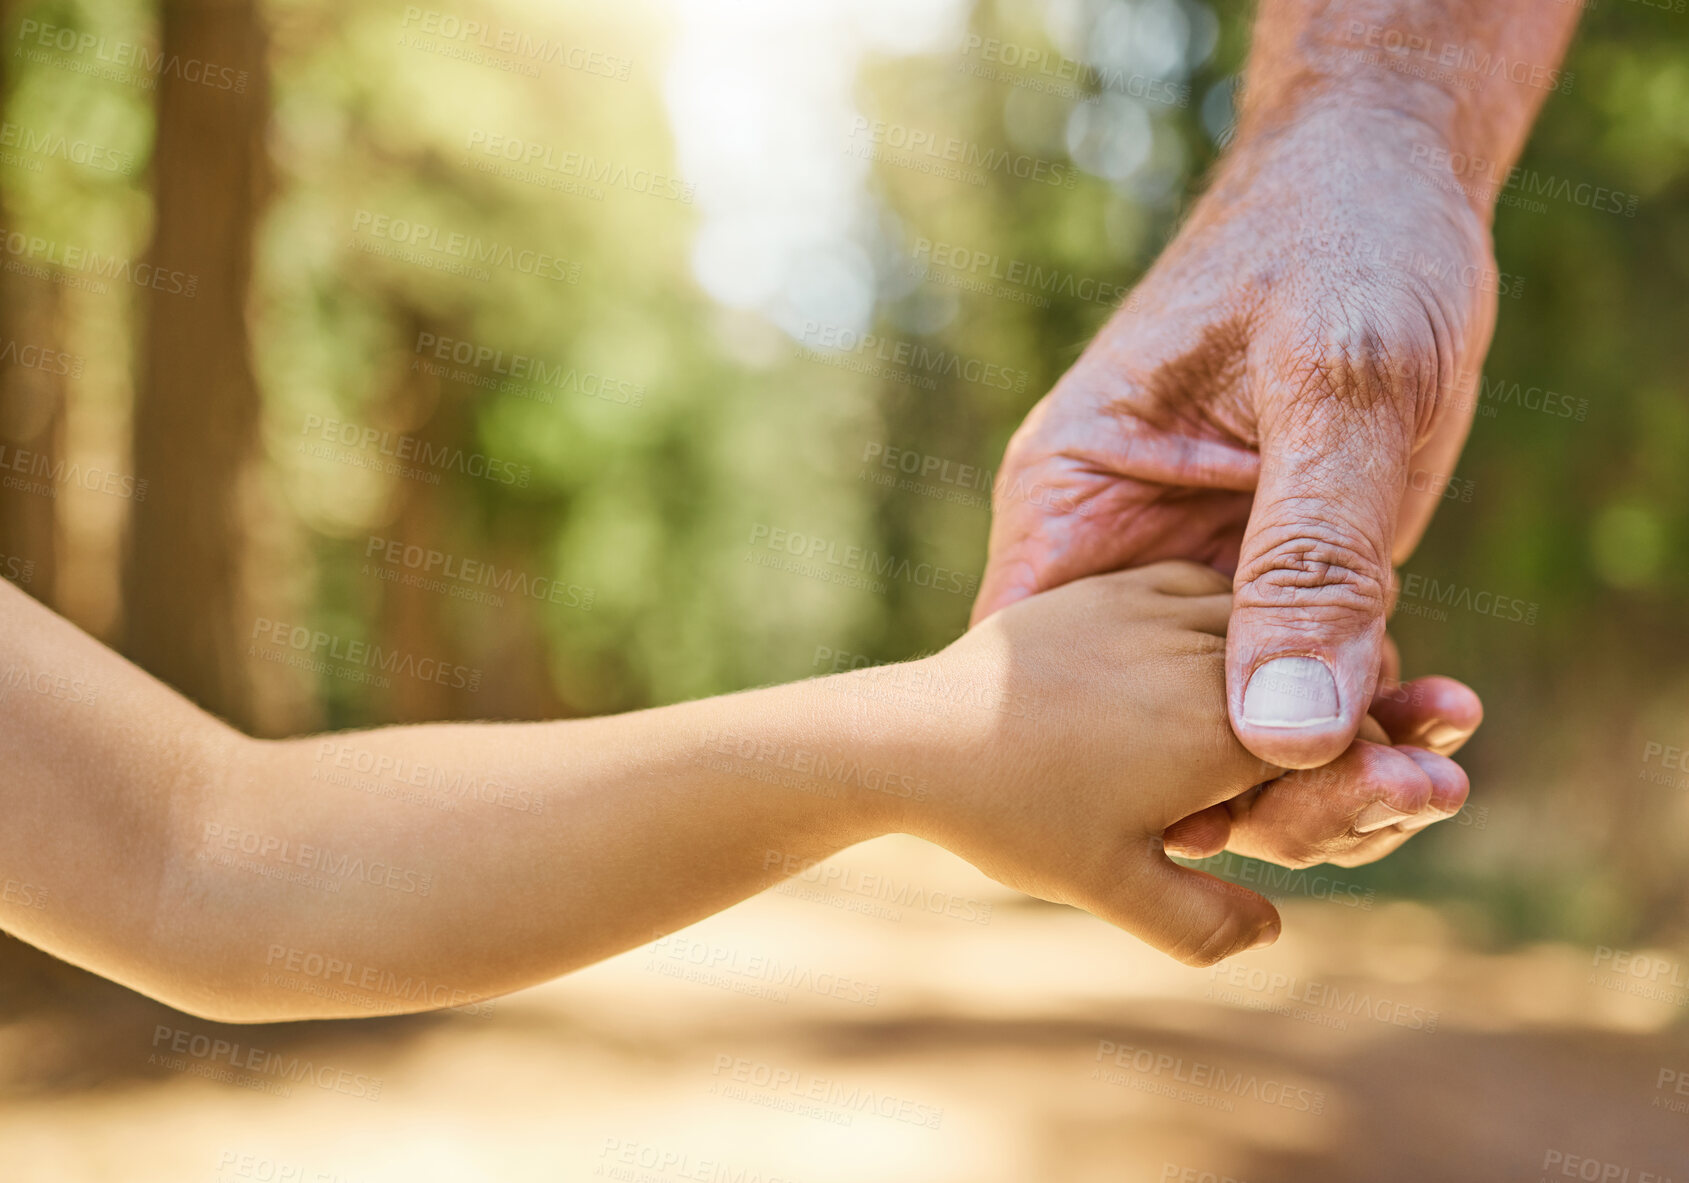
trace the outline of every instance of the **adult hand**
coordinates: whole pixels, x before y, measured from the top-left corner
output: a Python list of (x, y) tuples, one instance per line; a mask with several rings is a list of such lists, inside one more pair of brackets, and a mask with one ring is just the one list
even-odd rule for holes
[[(924, 663), (921, 680), (985, 687), (991, 701), (1017, 704), (1015, 710), (982, 712), (972, 705), (916, 720), (926, 756), (910, 756), (910, 765), (932, 787), (923, 797), (891, 799), (870, 812), (891, 815), (890, 827), (939, 842), (1017, 891), (1086, 908), (1189, 963), (1204, 965), (1273, 938), (1279, 926), (1270, 904), (1253, 893), (1169, 862), (1167, 854), (1203, 855), (1224, 846), (1301, 865), (1321, 861), (1368, 861), (1403, 838), (1392, 829), (1454, 813), (1466, 795), (1466, 777), (1451, 760), (1420, 747), (1389, 747), (1383, 728), (1324, 769), (1289, 774), (1252, 756), (1231, 733), (1224, 707), (1225, 634), (1232, 609), (1227, 579), (1204, 566), (1173, 561), (1078, 581), (1005, 610)], [(1445, 679), (1438, 686), (1405, 688), (1379, 722), (1421, 743), (1439, 739), (1426, 726), (1475, 702), (1466, 688)], [(1344, 815), (1339, 833), (1327, 829), (1332, 812)], [(1451, 691), (1448, 704), (1420, 689)]]
[(1433, 676), (1394, 686), (1376, 695), (1355, 743), (1336, 760), (1320, 769), (1294, 771), (1175, 823), (1163, 835), (1168, 853), (1202, 859), (1226, 851), (1291, 867), (1304, 867), (1323, 862), (1352, 867), (1376, 861), (1396, 849), (1422, 828), (1456, 815), (1466, 800), (1469, 784), (1461, 768), (1448, 759), (1468, 741), (1482, 720), (1482, 706), (1471, 689), (1452, 679)]
[(1234, 731), (1255, 756), (1286, 768), (1313, 769), (1340, 757), (1354, 739), (1379, 683), (1395, 561), (1405, 557), (1422, 535), (1454, 465), (1473, 415), (1470, 386), (1492, 335), (1499, 287), (1485, 220), (1463, 194), (1432, 187), (1418, 164), (1435, 135), (1420, 121), (1391, 112), (1346, 110), (1333, 102), (1235, 146), (1209, 193), (1127, 303), (1013, 436), (999, 477), (987, 568), (974, 621), (1026, 596), (1083, 576), (1173, 557), (1201, 560), (1236, 576), (1227, 654), (1227, 704)]

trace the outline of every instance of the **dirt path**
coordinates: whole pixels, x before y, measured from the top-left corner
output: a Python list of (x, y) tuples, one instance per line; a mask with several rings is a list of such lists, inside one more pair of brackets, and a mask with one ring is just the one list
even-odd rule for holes
[(256, 1181), (260, 1183), (515, 1183), (603, 1178), (655, 1183), (1118, 1183), (1161, 1180), (1191, 1183), (1489, 1183), (1603, 1177), (1622, 1183), (1689, 1183), (1689, 1083), (1678, 1093), (1672, 1072), (1689, 1077), (1688, 991), (1642, 998), (1589, 949), (1544, 947), (1497, 957), (1461, 949), (1440, 917), (1418, 905), (1285, 901), (1286, 938), (1215, 973), (1172, 966), (1086, 915), (1020, 902), (937, 850), (892, 840), (843, 855), (832, 884), (796, 882), (660, 944), (492, 1005), (490, 1014), (232, 1028), (192, 1020), (24, 950), (6, 958), (0, 1006), (0, 1183)]

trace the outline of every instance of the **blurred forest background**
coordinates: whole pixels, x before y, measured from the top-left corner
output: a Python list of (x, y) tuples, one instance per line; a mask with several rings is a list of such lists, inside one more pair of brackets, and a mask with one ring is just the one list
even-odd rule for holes
[[(206, 707), (261, 735), (425, 719), (556, 717), (618, 711), (930, 652), (964, 628), (970, 597), (906, 582), (856, 589), (757, 565), (751, 538), (764, 525), (976, 574), (984, 561), (989, 481), (1010, 433), (1165, 244), (1227, 136), (1250, 7), (1197, 0), (872, 0), (463, 4), (448, 11), (375, 0), (335, 5), (296, 0), (5, 0), (0, 188), (0, 339), (12, 343), (0, 369), (0, 570)], [(1478, 417), (1452, 492), (1408, 571), (1540, 605), (1534, 625), (1458, 610), (1397, 620), (1409, 672), (1448, 672), (1479, 688), (1490, 715), (1465, 757), (1475, 788), (1469, 815), (1354, 879), (1441, 905), (1479, 944), (1542, 937), (1616, 945), (1689, 936), (1689, 773), (1661, 776), (1648, 744), (1689, 748), (1689, 24), (1681, 15), (1617, 0), (1592, 7), (1522, 165), (1536, 175), (1617, 191), (1620, 211), (1524, 193), (1497, 214), (1499, 267), (1525, 283), (1503, 306)], [(299, 661), (292, 626), (462, 668), (462, 678), (372, 677), (357, 660)], [(1037, 169), (926, 167), (920, 136), (1038, 162)], [(948, 465), (916, 491), (876, 482), (891, 449)], [(440, 552), (446, 564), (418, 586), (390, 542)], [(1021, 268), (1062, 277), (1043, 292)]]
[[(377, 0), (0, 0), (0, 573), (202, 704), (259, 735), (432, 719), (564, 717), (630, 709), (930, 652), (963, 630), (971, 596), (899, 579), (861, 588), (761, 565), (773, 529), (976, 575), (984, 562), (990, 481), (1009, 436), (1166, 243), (1227, 138), (1251, 8), (1199, 0)], [(821, 1181), (1232, 1178), (1521, 1180), (1579, 1153), (1645, 1177), (1682, 1161), (1689, 914), (1689, 210), (1689, 17), (1632, 0), (1593, 3), (1496, 223), (1500, 269), (1511, 278), (1465, 459), (1409, 575), (1534, 604), (1530, 624), (1418, 597), (1394, 624), (1410, 673), (1453, 673), (1485, 695), (1489, 721), (1463, 756), (1475, 786), (1467, 811), (1372, 869), (1278, 879), (1286, 937), (1227, 980), (1174, 967), (1085, 915), (1025, 903), (933, 847), (893, 838), (839, 856), (846, 864), (978, 901), (989, 930), (790, 883), (696, 927), (719, 945), (837, 965), (883, 985), (877, 1010), (755, 998), (675, 980), (649, 948), (509, 998), (487, 1022), (452, 1015), (234, 1029), (198, 1023), (0, 937), (0, 1178), (542, 1180), (583, 1177), (658, 1145), (758, 1169), (708, 1177)], [(307, 1086), (290, 1101), (157, 1062), (158, 1030), (246, 1041), (385, 1079), (380, 1109)], [(720, 1090), (722, 1055), (785, 1065), (944, 1109), (938, 1134), (875, 1119), (820, 1124)], [(1191, 1106), (1132, 1076), (1097, 1083), (1101, 1037), (1320, 1089), (1324, 1116), (1210, 1096)], [(1637, 974), (1590, 972), (1616, 949), (1653, 949)], [(1303, 1008), (1246, 983), (1267, 971), (1293, 976)], [(1342, 987), (1384, 1002), (1382, 1017), (1332, 1005)], [(371, 668), (369, 645), (400, 658), (402, 670)]]

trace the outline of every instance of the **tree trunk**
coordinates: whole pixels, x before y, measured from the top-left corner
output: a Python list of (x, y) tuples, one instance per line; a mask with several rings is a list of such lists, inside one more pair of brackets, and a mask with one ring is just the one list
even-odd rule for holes
[(161, 271), (183, 273), (180, 293), (171, 279), (142, 295), (145, 323), (133, 427), (134, 473), (149, 482), (147, 499), (135, 505), (124, 570), (125, 651), (133, 660), (205, 707), (241, 725), (249, 723), (250, 697), (243, 672), (242, 639), (253, 622), (241, 620), (242, 477), (256, 447), (260, 405), (245, 317), (255, 226), (268, 186), (263, 134), (267, 111), (265, 38), (253, 0), (163, 0), (156, 147), (153, 163), (155, 226), (149, 261)]
[[(64, 376), (57, 371), (70, 361), (60, 348), (59, 288), (51, 284), (6, 271), (0, 274), (0, 351), (7, 359), (0, 363), (0, 462), (9, 481), (0, 491), (0, 574), (50, 606), (54, 606), (57, 506), (65, 486), (48, 474), (58, 471), (64, 448)], [(4, 218), (6, 205), (0, 200), (0, 218)]]
[[(43, 349), (58, 354), (60, 291), (56, 286), (9, 271), (0, 271), (0, 350), (10, 350), (0, 367), (0, 458), (15, 475), (23, 476), (25, 488), (0, 487), (0, 574), (51, 606), (56, 565), (56, 485), (15, 471), (19, 450), (43, 459), (42, 467), (51, 472), (62, 453), (65, 390), (59, 364), (22, 365), (26, 350), (35, 348), (28, 356), (41, 359)], [(0, 102), (8, 110), (16, 79), (10, 57), (0, 54)], [(0, 30), (11, 40), (20, 7), (11, 0), (0, 3)], [(0, 189), (0, 225), (14, 227), (8, 196)], [(41, 483), (54, 491), (50, 496), (32, 488)]]
[[(422, 585), (384, 579), (380, 587), (374, 634), (384, 648), (410, 657), (463, 667), (444, 683), (396, 675), (374, 706), (381, 722), (397, 723), (459, 719), (545, 719), (567, 714), (551, 683), (547, 648), (533, 600), (508, 589), (461, 586), (455, 590), (489, 597), (460, 599), (441, 589), (452, 580), (435, 578)], [(430, 550), (532, 576), (533, 559), (524, 547), (499, 546), (473, 527), (462, 508), (474, 495), (462, 486), (463, 474), (447, 473), (441, 486), (398, 479), (393, 490), (397, 511), (381, 535), (406, 546)], [(381, 426), (417, 436), (431, 448), (475, 447), (473, 396), (409, 365), (396, 375)], [(424, 330), (443, 336), (463, 336), (460, 329), (430, 322), (421, 312), (400, 303), (394, 309), (413, 342)], [(366, 579), (381, 565), (363, 563)]]

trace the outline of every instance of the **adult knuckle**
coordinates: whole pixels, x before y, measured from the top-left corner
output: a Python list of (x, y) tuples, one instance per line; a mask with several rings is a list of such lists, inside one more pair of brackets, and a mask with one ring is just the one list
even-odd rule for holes
[(1270, 861), (1290, 869), (1305, 869), (1327, 861), (1333, 852), (1333, 843), (1329, 836), (1295, 833), (1277, 836), (1273, 841)]
[(1364, 760), (1341, 756), (1337, 761), (1320, 768), (1294, 771), (1286, 774), (1285, 780), (1302, 800), (1320, 803), (1326, 817), (1351, 818), (1380, 796), (1376, 774)]
[(1329, 511), (1325, 506), (1310, 506), (1304, 515), (1291, 504), (1285, 522), (1264, 528), (1238, 568), (1236, 602), (1237, 609), (1292, 607), (1312, 609), (1330, 614), (1382, 615), (1392, 593), (1387, 575), (1389, 566), (1377, 544), (1357, 531), (1314, 519), (1315, 514)]
[(1370, 410), (1381, 405), (1400, 405), (1405, 409), (1436, 388), (1440, 354), (1437, 329), (1420, 298), (1406, 288), (1386, 287), (1373, 291), (1363, 300), (1332, 301), (1323, 313), (1305, 317), (1291, 347), (1293, 390), (1301, 403), (1308, 400)]
[(992, 487), (993, 500), (1000, 504), (1008, 500), (1006, 493), (1016, 479), (1037, 463), (1036, 443), (1023, 422), (1010, 439), (1005, 449), (1002, 461)]

